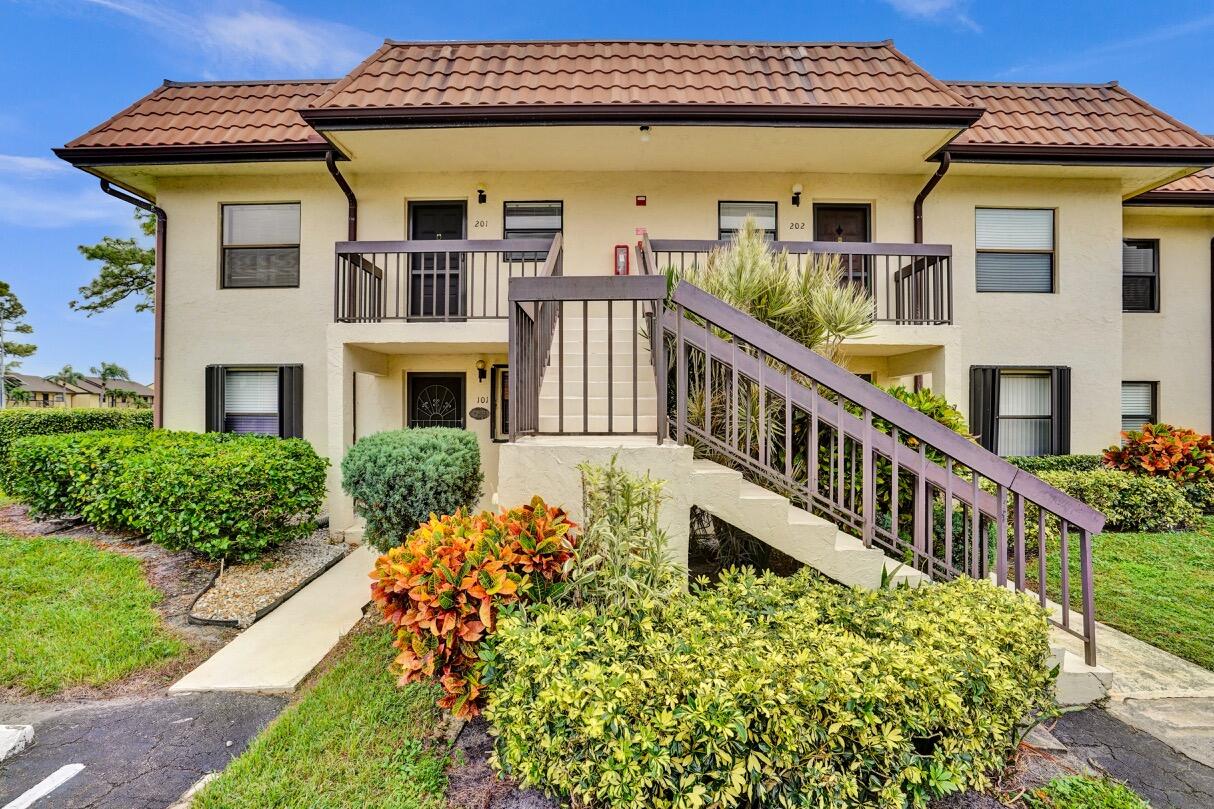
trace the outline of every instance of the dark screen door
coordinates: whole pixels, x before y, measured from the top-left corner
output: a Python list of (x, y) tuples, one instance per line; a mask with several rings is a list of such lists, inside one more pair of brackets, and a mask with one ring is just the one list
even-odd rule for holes
[[(866, 242), (870, 240), (870, 210), (867, 204), (823, 204), (814, 206), (814, 237), (815, 241), (838, 242)], [(866, 257), (856, 256), (844, 256), (842, 268), (845, 279), (869, 288), (869, 263)]]
[(422, 427), (446, 427), (463, 428), (465, 424), (464, 417), (464, 374), (419, 373), (407, 374), (407, 426), (411, 428)]
[[(413, 254), (411, 262), (409, 316), (413, 318), (461, 318), (465, 316), (463, 293), (464, 252), (433, 252)], [(409, 206), (409, 233), (412, 240), (461, 240), (465, 238), (466, 211), (464, 202), (411, 202)]]

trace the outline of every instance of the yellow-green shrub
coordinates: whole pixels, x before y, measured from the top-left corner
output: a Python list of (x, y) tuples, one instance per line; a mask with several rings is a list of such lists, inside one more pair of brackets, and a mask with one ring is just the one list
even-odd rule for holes
[(1013, 746), (1016, 723), (1050, 704), (1052, 676), (1043, 666), (1048, 647), (1045, 613), (1024, 597), (969, 579), (917, 589), (865, 591), (840, 588), (807, 571), (787, 579), (735, 571), (724, 574), (718, 589), (698, 591), (653, 604), (648, 614), (630, 621), (592, 607), (565, 609), (541, 607), (500, 620), (494, 646), (504, 672), (490, 693), (486, 714), (497, 737), (494, 765), (523, 783), (586, 805), (609, 807), (750, 807), (754, 806), (921, 807), (934, 797), (987, 784), (988, 772), (1002, 765)]

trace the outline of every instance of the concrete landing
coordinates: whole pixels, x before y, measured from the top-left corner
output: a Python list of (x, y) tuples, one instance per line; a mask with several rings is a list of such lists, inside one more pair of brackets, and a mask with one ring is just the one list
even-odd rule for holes
[[(1150, 734), (1174, 749), (1207, 766), (1214, 767), (1214, 673), (1108, 626), (1098, 623), (1096, 635), (1099, 662), (1113, 671), (1106, 711), (1126, 724)], [(1082, 646), (1078, 640), (1058, 633), (1062, 643), (1082, 655)]]
[(370, 573), (377, 557), (373, 550), (359, 546), (340, 562), (267, 616), (256, 623), (169, 689), (170, 693), (217, 691), (236, 691), (274, 693), (291, 693), (334, 646), (361, 618), (363, 609), (370, 599)]

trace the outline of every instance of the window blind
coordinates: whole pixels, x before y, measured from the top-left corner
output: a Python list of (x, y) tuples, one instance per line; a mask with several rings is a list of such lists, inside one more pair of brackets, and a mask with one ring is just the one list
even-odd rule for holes
[(552, 237), (563, 229), (563, 207), (561, 202), (505, 202), (505, 238), (525, 238)]
[(976, 213), (976, 247), (980, 250), (1031, 250), (1048, 251), (1054, 249), (1054, 211), (1049, 209), (1011, 209), (977, 208)]
[(300, 205), (296, 203), (270, 204), (240, 204), (223, 206), (223, 242), (222, 259), (224, 287), (289, 287), (298, 285), (300, 260)]
[(256, 370), (230, 369), (225, 372), (224, 385), (224, 430), (228, 432), (279, 435), (279, 374), (277, 369)]
[(1049, 453), (1051, 445), (1051, 377), (1046, 373), (1026, 373), (1004, 372), (1000, 374), (998, 415), (1000, 420), (998, 431), (998, 454), (1007, 456), (1038, 455)]
[(753, 217), (758, 227), (763, 230), (768, 237), (774, 239), (776, 228), (777, 204), (773, 202), (720, 202), (719, 207), (719, 221), (718, 226), (720, 238), (729, 238), (732, 234), (741, 229), (747, 217)]
[(1156, 420), (1154, 412), (1155, 400), (1155, 385), (1151, 382), (1123, 382), (1121, 389), (1121, 431), (1128, 431), (1139, 430), (1144, 424), (1152, 423)]
[(1125, 240), (1122, 249), (1123, 287), (1123, 312), (1154, 312), (1158, 310), (1158, 276), (1157, 243), (1151, 240)]
[(1042, 292), (1047, 293), (1052, 292), (1053, 258), (1050, 253), (980, 253), (976, 256), (977, 288), (978, 292)]
[(225, 246), (251, 245), (297, 245), (300, 240), (300, 205), (296, 203), (277, 203), (273, 204), (236, 204), (224, 206), (223, 239)]

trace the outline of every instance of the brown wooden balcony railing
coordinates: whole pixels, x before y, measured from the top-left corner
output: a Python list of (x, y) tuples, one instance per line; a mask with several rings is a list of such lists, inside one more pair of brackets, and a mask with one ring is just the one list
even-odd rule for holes
[(423, 321), (459, 321), (508, 317), (508, 282), (513, 278), (561, 275), (561, 236), (549, 239), (364, 241), (336, 243), (334, 286), (334, 318), (336, 322)]
[[(816, 256), (836, 257), (842, 280), (862, 286), (873, 298), (873, 322), (913, 325), (936, 325), (953, 323), (952, 250), (950, 245), (849, 242), (777, 241), (770, 244), (774, 250), (788, 252), (789, 261), (799, 270)], [(669, 268), (684, 270), (695, 265), (704, 266), (713, 250), (729, 245), (729, 241), (661, 239), (645, 238), (640, 253), (643, 273), (662, 274)]]
[[(1095, 664), (1095, 624), (1092, 569), (1092, 538), (1104, 528), (1103, 515), (908, 406), (809, 349), (685, 281), (675, 288), (663, 320), (673, 393), (669, 411), (675, 440), (696, 445), (702, 453), (737, 469), (875, 547), (938, 580), (968, 576), (1035, 593), (1042, 607), (1058, 604), (1053, 623), (1084, 642), (1088, 665)], [(1079, 569), (1079, 589), (1074, 592), (1071, 564)], [(1083, 615), (1078, 627), (1070, 617), (1073, 606)]]

